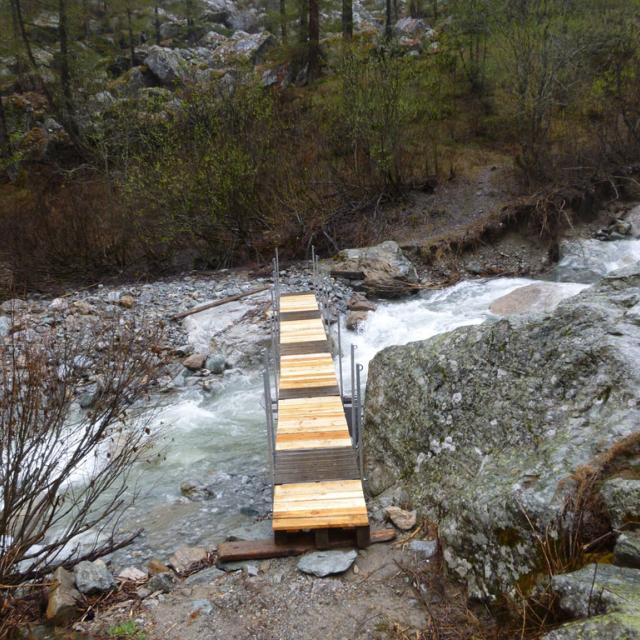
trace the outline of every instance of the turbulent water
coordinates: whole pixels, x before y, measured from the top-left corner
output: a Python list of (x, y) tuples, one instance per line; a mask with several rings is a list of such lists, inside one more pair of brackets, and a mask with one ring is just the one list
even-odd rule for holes
[[(232, 370), (225, 373), (223, 384), (211, 395), (193, 387), (166, 397), (154, 411), (152, 422), (162, 435), (159, 457), (139, 470), (140, 497), (123, 521), (129, 530), (144, 526), (145, 534), (132, 548), (119, 553), (118, 561), (122, 563), (154, 555), (165, 557), (181, 544), (216, 544), (233, 528), (251, 521), (268, 510), (269, 489), (266, 484), (266, 436), (260, 371), (243, 372)], [(377, 352), (387, 346), (423, 339), (466, 325), (478, 324), (495, 317), (489, 307), (495, 300), (519, 288), (538, 281), (520, 278), (496, 278), (464, 281), (443, 290), (425, 292), (408, 300), (381, 303), (357, 334), (342, 331), (343, 351), (347, 355), (351, 342), (357, 346), (357, 360), (366, 365)], [(558, 282), (563, 296), (574, 295), (597, 278), (634, 260), (640, 260), (640, 241), (599, 242), (590, 240), (571, 243), (564, 247), (562, 260), (548, 279)], [(181, 495), (180, 484), (190, 479), (210, 484), (216, 496), (194, 502)], [(194, 342), (204, 343), (211, 328), (206, 322), (192, 321), (188, 327)], [(345, 389), (349, 389), (349, 366), (346, 358), (343, 367)]]

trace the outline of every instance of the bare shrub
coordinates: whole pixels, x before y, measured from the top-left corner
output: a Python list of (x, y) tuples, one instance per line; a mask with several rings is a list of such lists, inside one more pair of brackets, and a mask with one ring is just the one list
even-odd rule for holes
[[(130, 483), (132, 466), (146, 454), (151, 443), (150, 430), (133, 418), (132, 405), (144, 395), (156, 369), (158, 332), (126, 323), (102, 323), (98, 319), (75, 332), (71, 326), (43, 338), (28, 329), (16, 333), (0, 351), (0, 499), (0, 584), (10, 586), (40, 579), (57, 566), (84, 558), (97, 558), (130, 541), (118, 533), (119, 518), (135, 497), (135, 488)], [(92, 367), (100, 373), (92, 384), (88, 372)], [(88, 393), (84, 398), (85, 411), (78, 406), (77, 398)]]

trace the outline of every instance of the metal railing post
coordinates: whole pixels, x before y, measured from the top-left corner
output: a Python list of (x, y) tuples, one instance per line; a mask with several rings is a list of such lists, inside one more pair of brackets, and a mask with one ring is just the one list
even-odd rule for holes
[(263, 382), (265, 402), (265, 408), (267, 425), (268, 454), (269, 464), (269, 470), (271, 479), (272, 489), (275, 480), (274, 471), (274, 456), (273, 423), (273, 411), (269, 378), (268, 372), (266, 369), (263, 373)]
[(352, 344), (351, 347), (351, 415), (352, 437), (353, 446), (355, 447), (357, 443), (357, 433), (356, 410), (356, 394), (355, 385), (356, 377), (355, 354), (356, 345)]
[(338, 314), (337, 324), (338, 346), (339, 372), (339, 378), (340, 390), (341, 396), (344, 403), (344, 392), (343, 371), (342, 356), (341, 333), (341, 321), (340, 314)]
[(357, 382), (356, 386), (358, 391), (357, 395), (358, 401), (357, 417), (358, 425), (358, 454), (360, 472), (364, 480), (363, 457), (363, 439), (362, 435), (363, 431), (362, 428), (363, 412), (361, 388), (361, 383), (360, 374), (364, 367), (362, 364), (356, 364), (356, 378)]

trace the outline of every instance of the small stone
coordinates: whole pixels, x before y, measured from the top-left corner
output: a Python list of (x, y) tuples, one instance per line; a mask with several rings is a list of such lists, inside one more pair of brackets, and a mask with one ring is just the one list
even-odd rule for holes
[(368, 315), (369, 311), (350, 311), (346, 317), (346, 325), (347, 329), (354, 331), (358, 330), (359, 327), (366, 322)]
[(354, 293), (347, 303), (347, 309), (354, 311), (375, 311), (377, 307), (374, 303), (370, 301), (363, 295), (359, 293)]
[(217, 353), (209, 356), (206, 360), (205, 364), (205, 368), (209, 370), (212, 374), (220, 374), (225, 372), (226, 366), (226, 361), (225, 357), (221, 353)]
[(154, 575), (162, 573), (170, 573), (170, 568), (160, 561), (156, 559), (151, 559), (147, 564), (149, 574), (153, 576)]
[(182, 364), (186, 368), (190, 370), (195, 371), (202, 369), (204, 366), (208, 355), (201, 353), (194, 353), (183, 360)]
[(54, 298), (49, 305), (49, 311), (59, 313), (67, 311), (69, 306), (68, 301), (63, 298)]
[(203, 600), (193, 600), (191, 610), (191, 615), (210, 615), (213, 611), (213, 606), (209, 600), (201, 599)]
[(186, 572), (207, 561), (208, 553), (203, 547), (198, 547), (180, 546), (169, 560), (169, 562), (176, 572), (181, 573)]
[(209, 568), (196, 572), (185, 579), (184, 584), (188, 586), (205, 585), (210, 584), (225, 573), (216, 567), (209, 567)]
[(640, 533), (634, 532), (626, 532), (620, 534), (616, 542), (614, 549), (614, 561), (616, 565), (625, 567), (640, 568)]
[(77, 588), (81, 593), (89, 595), (108, 591), (113, 588), (116, 584), (112, 574), (111, 574), (103, 560), (97, 560), (92, 562), (88, 561), (81, 562), (74, 567), (75, 581)]
[(427, 559), (433, 557), (437, 551), (438, 545), (436, 540), (411, 540), (408, 546), (409, 550), (416, 553), (419, 556)]
[(131, 309), (135, 304), (135, 300), (132, 295), (126, 294), (122, 296), (121, 296), (118, 302), (118, 304), (122, 307), (127, 309)]
[(172, 591), (175, 585), (175, 578), (173, 574), (168, 572), (163, 573), (158, 573), (152, 576), (148, 583), (148, 588), (153, 592), (157, 592), (168, 593)]
[(118, 574), (118, 578), (122, 581), (133, 582), (141, 582), (147, 579), (148, 574), (146, 572), (139, 569), (135, 567), (131, 566), (124, 569)]
[(317, 577), (325, 577), (330, 575), (343, 573), (349, 569), (357, 558), (357, 552), (354, 550), (347, 551), (335, 550), (321, 551), (306, 554), (300, 559), (297, 565), (298, 569), (304, 573), (313, 575)]
[(53, 574), (53, 578), (54, 586), (52, 586), (49, 592), (46, 614), (47, 620), (60, 624), (67, 622), (73, 618), (78, 613), (77, 604), (81, 599), (81, 595), (74, 585), (74, 575), (60, 566)]
[(73, 309), (82, 315), (92, 315), (96, 313), (95, 307), (89, 303), (81, 300), (73, 302), (72, 307)]
[(417, 514), (415, 510), (411, 511), (407, 511), (395, 506), (389, 506), (385, 508), (385, 514), (397, 528), (406, 531), (410, 530), (416, 525)]

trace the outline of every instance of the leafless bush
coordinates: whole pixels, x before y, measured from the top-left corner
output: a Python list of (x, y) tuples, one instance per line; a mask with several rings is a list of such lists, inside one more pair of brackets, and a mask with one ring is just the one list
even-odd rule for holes
[[(143, 396), (155, 372), (157, 357), (154, 353), (159, 336), (158, 331), (125, 323), (105, 323), (96, 321), (81, 331), (61, 330), (44, 337), (21, 330), (0, 349), (0, 583), (5, 587), (40, 579), (55, 567), (74, 559), (99, 557), (126, 543), (118, 533), (117, 526), (124, 509), (130, 505), (135, 493), (130, 484), (130, 473), (134, 464), (144, 456), (151, 442), (150, 430), (132, 417), (131, 405)], [(77, 399), (92, 385), (90, 408), (85, 410), (78, 407)], [(90, 370), (100, 372), (91, 383)]]

